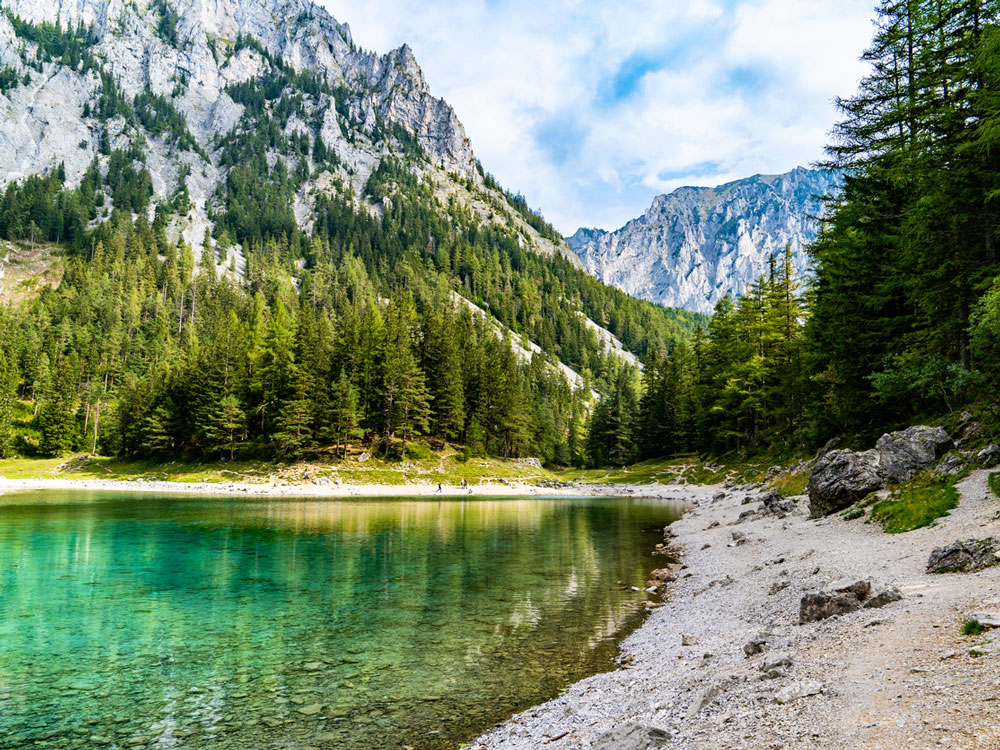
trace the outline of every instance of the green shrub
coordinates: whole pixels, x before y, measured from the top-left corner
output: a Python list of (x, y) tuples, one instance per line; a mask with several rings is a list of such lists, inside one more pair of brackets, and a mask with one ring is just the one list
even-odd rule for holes
[(416, 440), (418, 441), (407, 442), (405, 449), (405, 458), (416, 460), (421, 460), (430, 458), (433, 454), (432, 450), (425, 441)]
[(953, 483), (953, 478), (943, 476), (929, 471), (894, 489), (891, 497), (874, 505), (871, 518), (879, 523), (887, 533), (901, 533), (928, 526), (958, 506), (959, 492)]
[(989, 487), (995, 496), (1000, 497), (1000, 472), (994, 472), (989, 475), (988, 482)]
[(961, 631), (963, 636), (974, 637), (981, 635), (985, 631), (985, 627), (977, 621), (973, 619), (964, 620)]

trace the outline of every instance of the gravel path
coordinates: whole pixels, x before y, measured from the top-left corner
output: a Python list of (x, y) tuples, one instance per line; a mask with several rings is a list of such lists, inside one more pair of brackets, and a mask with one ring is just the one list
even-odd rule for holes
[[(840, 748), (931, 748), (1000, 749), (1000, 638), (984, 647), (985, 654), (974, 658), (969, 649), (990, 639), (962, 637), (960, 629), (968, 611), (1000, 608), (1000, 566), (972, 574), (930, 575), (924, 572), (930, 550), (957, 540), (1000, 536), (1000, 502), (988, 492), (985, 472), (979, 471), (961, 483), (961, 506), (936, 526), (891, 536), (859, 519), (848, 523), (837, 517), (808, 521), (804, 499), (785, 519), (770, 515), (737, 524), (747, 492), (730, 491), (719, 501), (696, 492), (698, 506), (673, 526), (675, 544), (683, 549), (685, 566), (668, 594), (669, 604), (653, 612), (646, 623), (622, 644), (624, 668), (574, 684), (559, 698), (520, 714), (472, 743), (473, 750), (571, 749), (642, 750), (649, 748), (806, 750), (830, 743)], [(801, 595), (846, 577), (870, 579), (876, 592), (890, 585), (900, 587), (906, 598), (881, 609), (868, 609), (816, 623), (797, 625)], [(743, 646), (755, 638), (763, 642), (762, 653), (747, 657)], [(767, 677), (761, 667), (786, 659), (791, 663)], [(784, 703), (775, 699), (816, 692)]]

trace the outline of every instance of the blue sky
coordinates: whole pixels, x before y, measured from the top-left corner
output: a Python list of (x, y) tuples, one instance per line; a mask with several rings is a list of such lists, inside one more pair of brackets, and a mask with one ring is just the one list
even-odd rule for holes
[(822, 157), (826, 135), (836, 118), (832, 99), (851, 94), (864, 70), (859, 59), (871, 36), (874, 0), (548, 0), (320, 0), (340, 21), (348, 23), (359, 46), (382, 52), (409, 42), (434, 94), (448, 100), (464, 123), (480, 161), (509, 189), (522, 192), (561, 231), (568, 234), (580, 226), (616, 228), (645, 210), (654, 196), (683, 185), (713, 185), (757, 173), (783, 172)]

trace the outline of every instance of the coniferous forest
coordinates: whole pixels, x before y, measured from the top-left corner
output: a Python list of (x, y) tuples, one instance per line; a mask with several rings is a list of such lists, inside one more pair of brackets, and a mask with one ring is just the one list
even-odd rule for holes
[[(170, 221), (191, 208), (184, 168), (169, 200), (154, 201), (145, 138), (163, 138), (176, 152), (203, 152), (169, 99), (144, 92), (130, 101), (89, 53), (90, 30), (30, 24), (9, 15), (19, 36), (37, 45), (39, 60), (100, 73), (101, 97), (88, 114), (131, 133), (127, 150), (103, 128), (98, 153), (77, 185), (68, 187), (64, 168), (9, 184), (0, 203), (0, 238), (31, 248), (49, 242), (63, 254), (61, 282), (16, 306), (0, 308), (0, 454), (59, 456), (82, 450), (121, 456), (296, 458), (317, 453), (345, 456), (349, 445), (396, 458), (451, 441), (471, 455), (536, 456), (565, 465), (585, 461), (585, 428), (592, 392), (603, 392), (619, 366), (588, 325), (588, 317), (613, 331), (636, 353), (667, 347), (691, 334), (699, 316), (642, 303), (591, 278), (561, 256), (543, 256), (522, 247), (522, 237), (504, 223), (483, 222), (457, 200), (442, 201), (415, 172), (427, 165), (424, 153), (405, 129), (383, 123), (372, 136), (392, 147), (358, 197), (345, 188), (316, 197), (310, 231), (297, 223), (293, 201), (307, 179), (337, 164), (317, 132), (287, 135), (289, 117), (310, 118), (310, 103), (327, 96), (346, 114), (345, 94), (308, 72), (297, 73), (250, 38), (240, 37), (228, 54), (248, 48), (260, 55), (268, 68), (262, 76), (230, 87), (228, 93), (245, 108), (239, 126), (212, 145), (227, 175), (212, 198), (214, 229), (197, 248), (169, 238)], [(483, 183), (529, 224), (553, 239), (556, 231), (483, 172)], [(239, 243), (247, 264), (242, 274), (219, 273), (233, 244)], [(582, 375), (572, 387), (558, 367), (562, 362)], [(526, 357), (522, 344), (537, 343), (543, 355)]]
[[(855, 94), (838, 101), (842, 119), (832, 132), (826, 167), (840, 171), (843, 182), (811, 251), (813, 274), (800, 279), (787, 252), (742, 298), (723, 298), (710, 319), (637, 301), (590, 278), (564, 258), (526, 251), (513, 230), (481, 220), (457, 200), (443, 201), (419, 175), (421, 148), (404, 130), (386, 124), (377, 135), (403, 156), (383, 159), (360, 199), (381, 211), (359, 210), (352, 197), (319, 196), (309, 232), (297, 224), (292, 200), (307, 177), (337, 162), (317, 134), (287, 138), (283, 125), (293, 113), (307, 118), (309, 98), (344, 94), (269, 57), (270, 74), (231, 88), (231, 97), (246, 107), (240, 127), (213, 145), (229, 175), (213, 197), (214, 233), (200, 251), (168, 238), (168, 220), (188, 207), (183, 173), (172, 200), (151, 205), (152, 185), (140, 138), (127, 151), (107, 141), (78, 186), (68, 188), (61, 169), (9, 185), (0, 206), (0, 237), (26, 245), (51, 242), (65, 254), (62, 283), (15, 307), (0, 309), (0, 454), (60, 455), (79, 450), (131, 456), (302, 456), (321, 449), (337, 456), (360, 444), (392, 456), (419, 449), (413, 441), (459, 443), (470, 453), (538, 457), (560, 465), (605, 465), (696, 451), (716, 454), (813, 448), (836, 436), (861, 443), (918, 417), (936, 418), (963, 408), (979, 409), (987, 426), (1000, 421), (989, 408), (1000, 381), (1000, 260), (996, 249), (1000, 186), (1000, 3), (980, 0), (883, 0), (867, 59), (872, 69)], [(200, 149), (168, 100), (147, 92), (130, 102), (102, 73), (101, 116), (121, 118), (183, 150)], [(88, 32), (19, 23), (18, 33), (37, 41), (51, 58), (98, 66), (86, 54)], [(584, 316), (606, 327), (646, 363), (642, 375), (603, 349)], [(462, 297), (487, 312), (498, 326), (539, 345), (546, 356), (529, 361)], [(239, 243), (247, 259), (245, 279), (217, 275), (216, 266), (232, 243)], [(505, 195), (509, 206), (546, 238), (556, 233), (517, 196)], [(584, 375), (585, 386), (574, 390), (555, 366), (560, 361)], [(502, 196), (499, 186), (483, 172), (485, 185)]]
[(919, 418), (939, 418), (967, 407), (975, 410), (993, 433), (1000, 422), (993, 408), (1000, 383), (1000, 260), (997, 250), (1000, 174), (1000, 3), (980, 0), (883, 0), (878, 9), (875, 36), (864, 57), (872, 69), (853, 96), (837, 100), (842, 119), (832, 132), (826, 167), (842, 171), (843, 191), (830, 205), (820, 238), (811, 249), (814, 277), (798, 280), (782, 259), (740, 300), (722, 299), (708, 327), (667, 352), (652, 352), (641, 386), (621, 378), (595, 411), (589, 441), (591, 456), (605, 463), (697, 450), (715, 453), (818, 447), (833, 437), (868, 445), (879, 433)]

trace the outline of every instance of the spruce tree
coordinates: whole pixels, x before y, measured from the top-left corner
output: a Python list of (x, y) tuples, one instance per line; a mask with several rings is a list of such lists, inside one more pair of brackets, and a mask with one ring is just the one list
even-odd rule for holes
[(14, 428), (14, 411), (17, 394), (17, 388), (20, 382), (20, 375), (15, 362), (0, 349), (0, 458), (8, 458), (12, 453), (15, 435)]

